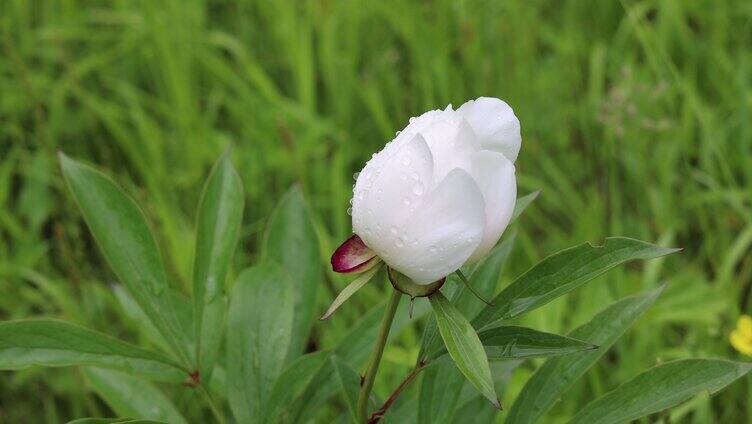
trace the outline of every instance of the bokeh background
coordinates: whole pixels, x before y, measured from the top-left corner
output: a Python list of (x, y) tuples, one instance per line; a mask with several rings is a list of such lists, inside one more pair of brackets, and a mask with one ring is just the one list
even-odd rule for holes
[[(752, 2), (742, 0), (506, 1), (188, 0), (142, 1), (0, 0), (0, 320), (45, 315), (69, 320), (138, 342), (138, 324), (124, 318), (111, 289), (114, 278), (96, 248), (61, 180), (55, 154), (59, 150), (105, 169), (143, 206), (156, 231), (176, 287), (189, 291), (195, 211), (202, 184), (213, 162), (229, 145), (246, 190), (246, 210), (235, 270), (253, 262), (267, 218), (280, 196), (297, 183), (311, 204), (322, 246), (322, 270), (330, 251), (351, 232), (347, 210), (354, 173), (415, 114), (485, 95), (506, 99), (522, 122), (523, 145), (518, 165), (518, 192), (543, 191), (517, 224), (517, 243), (502, 280), (507, 282), (546, 255), (584, 241), (598, 242), (608, 235), (623, 235), (686, 249), (677, 256), (618, 269), (525, 318), (525, 323), (545, 331), (566, 332), (617, 298), (668, 282), (664, 296), (549, 414), (546, 422), (562, 422), (581, 406), (657, 362), (686, 356), (748, 359), (729, 346), (728, 337), (739, 315), (752, 310)], [(108, 414), (76, 369), (34, 369), (0, 374), (0, 422), (61, 422), (74, 417)], [(703, 395), (672, 411), (676, 422), (749, 422), (752, 418), (752, 376), (712, 398)], [(420, 321), (399, 334), (387, 351), (375, 389), (382, 396), (389, 393), (413, 365), (420, 335)], [(329, 322), (315, 325), (310, 349), (331, 346), (387, 289), (383, 284), (371, 284)], [(323, 272), (318, 307), (321, 312), (347, 280)], [(509, 405), (535, 365), (526, 362), (513, 373), (502, 398)], [(195, 398), (186, 388), (165, 388), (181, 409), (191, 409)]]

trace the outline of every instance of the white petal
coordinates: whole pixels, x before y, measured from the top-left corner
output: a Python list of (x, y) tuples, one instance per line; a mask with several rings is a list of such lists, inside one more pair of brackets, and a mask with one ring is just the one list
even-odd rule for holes
[(493, 150), (502, 153), (514, 164), (519, 152), (521, 144), (520, 124), (511, 107), (503, 101), (497, 98), (482, 97), (466, 102), (457, 111), (469, 121), (483, 149)]
[(426, 195), (421, 207), (415, 210), (404, 228), (400, 229), (399, 238), (384, 251), (377, 251), (385, 262), (417, 283), (426, 284), (438, 280), (459, 268), (478, 246), (483, 235), (486, 218), (483, 196), (472, 177), (463, 169), (453, 169), (446, 177), (432, 192)]
[(474, 262), (484, 257), (495, 245), (511, 219), (516, 201), (516, 186), (515, 167), (502, 153), (486, 150), (475, 152), (473, 159), (472, 175), (484, 197), (485, 205), (485, 231), (481, 242), (467, 262)]
[(400, 145), (390, 144), (370, 161), (359, 175), (355, 188), (352, 213), (354, 233), (360, 236), (368, 247), (384, 258), (384, 252), (390, 252), (413, 212), (419, 208), (425, 195), (432, 188), (433, 160), (429, 147), (419, 133), (409, 141)]
[(424, 137), (432, 153), (434, 162), (434, 170), (433, 180), (436, 185), (444, 179), (451, 170), (458, 168), (469, 170), (472, 166), (472, 154), (481, 148), (475, 134), (469, 123), (459, 115), (453, 112), (446, 119), (438, 120), (429, 127), (423, 129), (421, 133)]

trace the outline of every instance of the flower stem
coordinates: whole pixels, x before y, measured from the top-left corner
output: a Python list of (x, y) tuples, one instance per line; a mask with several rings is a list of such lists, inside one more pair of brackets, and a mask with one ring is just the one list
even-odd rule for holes
[(402, 294), (396, 290), (392, 290), (392, 294), (389, 300), (384, 313), (379, 331), (378, 337), (361, 387), (357, 406), (358, 418), (360, 423), (366, 423), (367, 419), (367, 412), (370, 394), (374, 383), (375, 378), (387, 340), (390, 329)]
[(415, 367), (393, 392), (380, 409), (379, 409), (372, 414), (369, 419), (368, 424), (375, 424), (382, 418), (388, 409), (397, 399), (403, 391), (417, 376), (428, 363), (422, 362)]

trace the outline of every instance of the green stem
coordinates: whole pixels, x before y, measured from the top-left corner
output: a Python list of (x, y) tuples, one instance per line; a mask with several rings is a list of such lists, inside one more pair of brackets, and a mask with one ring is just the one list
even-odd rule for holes
[(205, 400), (214, 416), (217, 423), (224, 424), (225, 422), (224, 414), (221, 412), (214, 402), (211, 396), (207, 390), (204, 386), (200, 384), (197, 388), (199, 392)]
[(387, 340), (390, 329), (402, 294), (396, 290), (392, 290), (392, 294), (386, 307), (379, 331), (379, 333), (361, 388), (358, 400), (357, 408), (359, 423), (367, 423), (367, 412), (370, 394), (374, 383), (375, 378)]

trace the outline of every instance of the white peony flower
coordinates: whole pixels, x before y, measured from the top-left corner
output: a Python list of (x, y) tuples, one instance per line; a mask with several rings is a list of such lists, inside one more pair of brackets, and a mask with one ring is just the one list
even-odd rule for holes
[(352, 206), (353, 236), (339, 248), (332, 258), (332, 265), (337, 272), (354, 272), (363, 271), (381, 260), (418, 284), (428, 284), (441, 279), (467, 263), (482, 259), (497, 242), (511, 219), (516, 199), (515, 161), (521, 145), (520, 125), (510, 106), (498, 99), (483, 97), (469, 101), (456, 110), (449, 106), (445, 109), (430, 111), (410, 120), (408, 125), (364, 166), (357, 178)]

